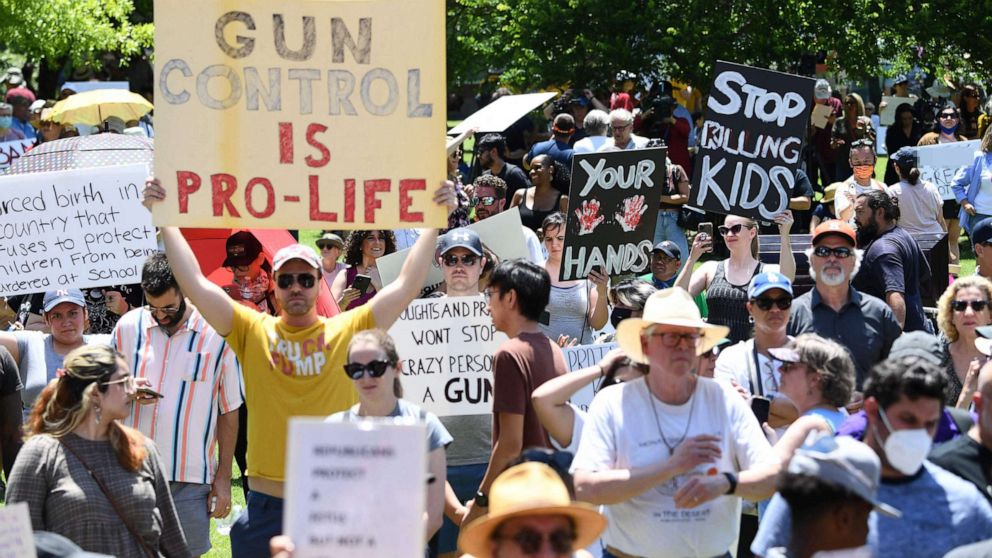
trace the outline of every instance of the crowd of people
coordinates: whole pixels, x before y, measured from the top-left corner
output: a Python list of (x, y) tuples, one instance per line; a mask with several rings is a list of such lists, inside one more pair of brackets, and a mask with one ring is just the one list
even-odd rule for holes
[[(369, 417), (406, 417), (425, 423), (428, 482), (422, 520), (426, 556), (686, 557), (987, 556), (992, 550), (992, 243), (992, 137), (972, 86), (961, 89), (961, 106), (940, 103), (935, 132), (918, 133), (919, 106), (901, 105), (889, 133), (891, 162), (882, 181), (875, 173), (877, 143), (864, 101), (853, 91), (840, 98), (821, 80), (813, 95), (833, 111), (825, 129), (810, 125), (809, 157), (786, 210), (765, 224), (743, 215), (700, 216), (687, 208), (698, 108), (639, 99), (636, 84), (624, 82), (608, 100), (583, 90), (550, 107), (547, 139), (535, 141), (533, 123), (476, 138), (471, 166), (465, 164), (462, 139), (448, 143), (448, 176), (432, 196), (450, 215), (446, 229), (323, 231), (312, 246), (292, 243), (271, 252), (249, 231), (234, 232), (224, 246), (230, 284), (208, 280), (187, 238), (175, 227), (160, 228), (162, 251), (146, 258), (139, 284), (102, 288), (103, 305), (118, 317), (108, 331), (93, 332), (88, 296), (77, 288), (43, 293), (33, 329), (15, 313), (15, 331), (0, 333), (0, 439), (7, 503), (26, 502), (39, 541), (58, 535), (85, 551), (116, 556), (200, 557), (211, 550), (211, 521), (231, 514), (236, 464), (247, 501), (229, 533), (233, 557), (292, 556), (297, 544), (282, 533), (286, 488), (287, 425), (292, 416), (325, 416), (329, 422), (357, 422)], [(612, 277), (595, 269), (581, 281), (559, 280), (567, 226), (569, 171), (574, 153), (647, 148), (661, 139), (670, 149), (646, 274)], [(404, 358), (388, 330), (416, 298), (484, 299), (494, 328), (507, 337), (492, 356), (491, 413), (439, 417), (403, 396)], [(976, 257), (976, 274), (956, 277), (928, 309), (923, 283), (948, 271), (936, 268), (917, 239), (920, 234), (952, 232), (953, 219), (967, 232)], [(955, 141), (981, 135), (981, 152), (952, 181), (957, 206), (949, 210), (934, 186), (920, 178), (918, 145)], [(526, 258), (501, 258), (470, 225), (506, 211), (519, 211)], [(608, 344), (598, 363), (570, 371), (563, 348)], [(399, 249), (408, 251), (397, 278), (384, 280), (376, 262)], [(150, 177), (142, 194), (148, 209), (172, 195)], [(668, 83), (651, 93), (692, 100)], [(588, 407), (574, 401), (591, 383), (595, 394)], [(911, 96), (900, 77), (894, 85), (894, 97)], [(424, 288), (436, 265), (444, 280)], [(760, 251), (761, 238), (773, 239), (773, 254)]]

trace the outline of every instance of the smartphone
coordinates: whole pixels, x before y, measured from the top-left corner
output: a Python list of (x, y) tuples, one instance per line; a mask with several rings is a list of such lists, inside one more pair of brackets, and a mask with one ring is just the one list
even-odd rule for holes
[(358, 274), (355, 278), (351, 286), (359, 291), (363, 294), (365, 294), (371, 284), (371, 279), (369, 275), (364, 275)]
[(136, 391), (140, 399), (141, 398), (153, 398), (160, 399), (164, 397), (164, 395), (155, 391), (150, 388), (144, 387), (139, 387)]
[(714, 228), (713, 223), (709, 222), (699, 223), (697, 233), (700, 234), (704, 234), (708, 235), (708, 238), (713, 239), (714, 237)]
[(758, 420), (759, 424), (763, 424), (768, 421), (770, 412), (770, 400), (767, 398), (759, 396), (753, 396), (751, 399), (751, 408), (753, 412)]
[(551, 317), (550, 313), (547, 311), (543, 311), (538, 320), (540, 324), (545, 325), (550, 325), (550, 321)]

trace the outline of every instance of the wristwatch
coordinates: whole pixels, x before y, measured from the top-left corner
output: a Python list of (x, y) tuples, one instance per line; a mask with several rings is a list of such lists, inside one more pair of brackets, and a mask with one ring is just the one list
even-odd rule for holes
[(489, 501), (488, 496), (480, 490), (475, 494), (474, 502), (475, 506), (484, 508), (488, 507)]
[(733, 495), (736, 490), (738, 483), (738, 479), (737, 475), (731, 472), (725, 472), (721, 473), (728, 479), (729, 486), (728, 490), (723, 494), (728, 495)]

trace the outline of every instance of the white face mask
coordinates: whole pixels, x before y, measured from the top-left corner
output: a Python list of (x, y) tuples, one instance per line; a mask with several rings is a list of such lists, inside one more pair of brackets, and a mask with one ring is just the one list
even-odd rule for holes
[[(884, 410), (879, 407), (879, 415), (889, 432), (889, 437), (884, 441), (883, 449), (888, 462), (897, 470), (906, 475), (915, 474), (921, 467), (932, 446), (932, 437), (925, 428), (915, 429), (894, 430), (889, 422)], [(875, 435), (881, 441), (876, 428)]]

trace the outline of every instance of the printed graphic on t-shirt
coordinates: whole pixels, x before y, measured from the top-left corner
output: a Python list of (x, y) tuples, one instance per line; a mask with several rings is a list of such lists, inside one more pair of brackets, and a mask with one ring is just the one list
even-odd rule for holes
[(320, 332), (318, 336), (300, 341), (292, 341), (278, 337), (277, 332), (273, 331), (269, 333), (269, 341), (270, 363), (277, 370), (288, 376), (315, 376), (320, 374), (323, 366), (327, 361), (327, 357), (324, 352), (325, 348), (324, 331)]

